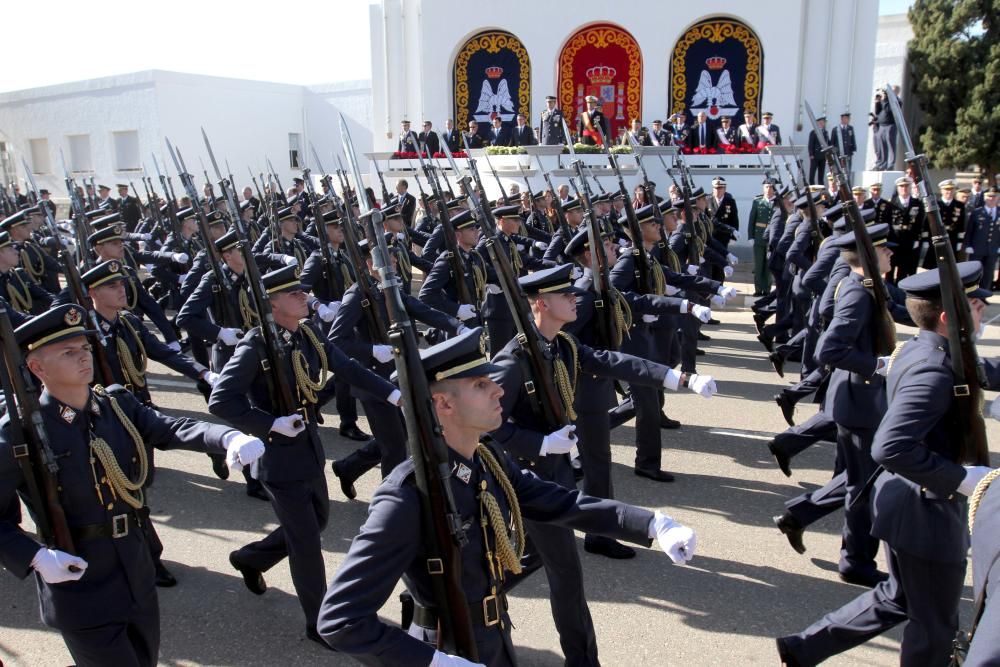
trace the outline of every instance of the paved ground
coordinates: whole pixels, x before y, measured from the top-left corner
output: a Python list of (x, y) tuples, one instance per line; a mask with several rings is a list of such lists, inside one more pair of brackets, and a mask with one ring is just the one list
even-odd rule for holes
[[(698, 531), (698, 555), (688, 567), (676, 567), (658, 549), (642, 550), (633, 561), (612, 562), (581, 551), (603, 665), (669, 665), (776, 664), (772, 637), (802, 628), (863, 590), (836, 579), (840, 516), (830, 517), (806, 534), (807, 554), (797, 555), (770, 522), (785, 498), (825, 482), (833, 461), (832, 445), (815, 446), (793, 461), (794, 478), (782, 477), (766, 450), (765, 441), (785, 425), (770, 397), (780, 384), (755, 337), (749, 310), (726, 309), (719, 314), (723, 325), (705, 329), (713, 337), (700, 370), (716, 375), (721, 393), (709, 402), (691, 394), (668, 395), (668, 413), (684, 422), (682, 430), (663, 433), (666, 467), (678, 474), (677, 483), (664, 485), (637, 478), (631, 473), (633, 430), (628, 424), (613, 433), (614, 481), (620, 499), (649, 508), (661, 508)], [(305, 640), (303, 619), (284, 563), (267, 574), (269, 592), (261, 598), (250, 594), (227, 562), (227, 553), (274, 527), (270, 506), (244, 496), (242, 482), (217, 480), (204, 456), (181, 452), (157, 454), (158, 473), (150, 504), (165, 547), (165, 559), (181, 585), (161, 592), (162, 665), (354, 664), (348, 659), (324, 652)], [(65, 665), (71, 663), (58, 635), (40, 624), (33, 584), (0, 575), (0, 659), (7, 665)], [(523, 665), (559, 666), (561, 656), (550, 616), (544, 575), (538, 574), (511, 595), (514, 638)], [(379, 478), (375, 471), (359, 482), (359, 500), (346, 501), (328, 468), (333, 516), (323, 538), (328, 574), (333, 574), (366, 514), (366, 504)], [(151, 369), (155, 400), (169, 413), (207, 418), (203, 399), (180, 378), (157, 366)], [(833, 665), (897, 665), (898, 630), (829, 662)], [(324, 437), (330, 459), (345, 455), (353, 445), (326, 427)], [(391, 600), (382, 611), (387, 620), (398, 620), (398, 604)], [(1000, 354), (995, 337), (980, 349), (984, 357)], [(970, 588), (966, 588), (962, 619), (970, 618)], [(1000, 436), (1000, 425), (988, 424), (991, 441)], [(802, 420), (815, 409), (809, 404), (798, 411)], [(335, 414), (326, 423), (337, 425)]]

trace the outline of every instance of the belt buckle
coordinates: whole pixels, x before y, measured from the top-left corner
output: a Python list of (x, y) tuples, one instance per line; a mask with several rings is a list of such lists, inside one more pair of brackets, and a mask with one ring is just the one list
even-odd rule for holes
[(121, 514), (113, 517), (112, 520), (112, 538), (116, 539), (124, 537), (128, 535), (129, 531), (128, 514)]
[(490, 595), (482, 599), (484, 623), (486, 627), (491, 627), (498, 624), (500, 620), (499, 600), (497, 595)]

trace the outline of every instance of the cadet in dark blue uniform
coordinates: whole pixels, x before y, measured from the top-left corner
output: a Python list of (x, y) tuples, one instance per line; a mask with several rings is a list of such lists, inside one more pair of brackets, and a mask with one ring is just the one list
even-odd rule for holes
[(52, 304), (53, 296), (32, 279), (25, 269), (19, 267), (20, 259), (19, 249), (14, 243), (9, 233), (5, 231), (0, 233), (0, 295), (4, 296), (14, 309), (26, 314), (37, 314), (45, 311)]
[[(157, 665), (159, 645), (159, 614), (152, 559), (143, 525), (150, 520), (141, 489), (152, 466), (146, 455), (147, 447), (226, 451), (234, 466), (248, 465), (264, 451), (262, 442), (226, 427), (184, 418), (171, 418), (144, 406), (122, 388), (90, 388), (93, 372), (91, 344), (85, 335), (96, 333), (85, 329), (85, 310), (74, 304), (56, 307), (17, 328), (18, 343), (27, 354), (26, 365), (45, 387), (40, 399), (42, 417), (59, 464), (59, 499), (65, 512), (77, 553), (73, 555), (44, 547), (10, 521), (0, 519), (0, 563), (21, 579), (35, 571), (43, 622), (60, 632), (76, 664), (82, 667), (103, 667), (107, 665)], [(19, 466), (12, 455), (8, 415), (0, 421), (0, 507), (8, 507), (18, 493), (34, 512)]]
[(978, 608), (973, 613), (980, 612), (981, 616), (972, 620), (978, 623), (964, 667), (983, 667), (1000, 664), (1000, 635), (995, 630), (1000, 627), (1000, 482), (996, 481), (1000, 474), (994, 470), (982, 480), (970, 499), (969, 512), (971, 531), (971, 541), (973, 572), (973, 597)]
[[(710, 376), (690, 376), (639, 357), (587, 347), (561, 328), (576, 319), (576, 296), (581, 290), (572, 284), (570, 264), (533, 273), (518, 280), (528, 298), (541, 340), (551, 358), (545, 360), (570, 423), (576, 419), (575, 408), (579, 376), (586, 373), (651, 387), (675, 389), (687, 387), (707, 398), (715, 393), (715, 382)], [(539, 384), (543, 380), (532, 375), (526, 356), (534, 352), (522, 349), (519, 340), (513, 339), (492, 359), (501, 369), (492, 375), (505, 392), (502, 400), (504, 423), (490, 436), (513, 457), (522, 468), (568, 488), (575, 488), (569, 455), (576, 447), (575, 424), (553, 424), (545, 422), (537, 393), (528, 390), (531, 384)], [(551, 591), (550, 601), (562, 648), (569, 665), (598, 665), (596, 639), (584, 594), (582, 570), (572, 532), (528, 521), (528, 554), (522, 578), (544, 564)]]
[(37, 226), (36, 219), (45, 214), (36, 206), (29, 209), (24, 209), (0, 221), (0, 230), (8, 232), (12, 240), (20, 248), (21, 266), (31, 279), (49, 293), (54, 294), (59, 291), (59, 275), (61, 268), (59, 261), (37, 243), (32, 234), (33, 227)]
[[(325, 640), (337, 650), (370, 665), (460, 667), (476, 664), (498, 667), (516, 664), (507, 605), (505, 579), (522, 569), (517, 554), (523, 544), (523, 520), (531, 520), (567, 530), (578, 529), (649, 546), (654, 536), (676, 564), (691, 560), (696, 546), (695, 533), (666, 516), (609, 500), (598, 500), (539, 478), (534, 473), (520, 469), (499, 447), (479, 444), (482, 435), (502, 425), (501, 390), (487, 375), (500, 370), (486, 358), (481, 329), (475, 329), (421, 352), (437, 419), (441, 424), (455, 472), (449, 483), (469, 541), (461, 551), (462, 585), (471, 609), (479, 664), (436, 651), (437, 613), (424, 549), (420, 501), (413, 481), (411, 459), (396, 468), (375, 492), (366, 521), (325, 594), (318, 629)], [(418, 605), (408, 632), (382, 622), (378, 614), (401, 576)], [(481, 523), (487, 503), (498, 506), (503, 521)], [(505, 556), (497, 559), (498, 543), (506, 543)]]
[[(259, 465), (259, 478), (270, 496), (280, 526), (264, 538), (229, 554), (232, 566), (240, 571), (249, 590), (260, 595), (267, 590), (262, 574), (288, 556), (294, 586), (305, 614), (307, 637), (319, 642), (315, 625), (326, 577), (319, 535), (329, 518), (329, 502), (325, 474), (325, 457), (316, 421), (321, 407), (332, 395), (333, 383), (327, 372), (339, 374), (351, 384), (379, 398), (397, 403), (399, 394), (395, 387), (357, 364), (324, 338), (318, 328), (307, 319), (308, 303), (296, 267), (288, 266), (263, 276), (287, 365), (264, 374), (260, 365), (267, 357), (259, 327), (251, 330), (242, 338), (223, 370), (210, 399), (209, 411), (230, 423), (241, 424), (268, 444)], [(270, 373), (283, 373), (300, 408), (292, 415), (276, 415)]]
[(456, 240), (466, 274), (462, 278), (465, 282), (469, 293), (476, 302), (471, 304), (464, 304), (460, 302), (456, 280), (450, 258), (446, 255), (439, 256), (422, 284), (417, 298), (424, 303), (440, 311), (457, 318), (471, 326), (480, 324), (478, 311), (486, 296), (487, 263), (484, 257), (476, 247), (479, 237), (479, 225), (470, 211), (466, 210), (451, 218), (451, 223), (455, 230)]
[[(395, 367), (391, 346), (380, 342), (380, 335), (370, 331), (364, 310), (374, 308), (379, 315), (381, 322), (388, 323), (389, 318), (383, 293), (377, 286), (377, 273), (374, 269), (368, 241), (364, 238), (359, 244), (369, 276), (363, 277), (371, 282), (373, 303), (366, 302), (357, 284), (351, 286), (344, 294), (342, 305), (332, 323), (328, 336), (330, 341), (362, 365), (385, 379), (389, 378)], [(348, 498), (356, 497), (353, 482), (380, 462), (383, 478), (406, 458), (406, 432), (401, 412), (395, 407), (373, 397), (363, 397), (361, 400), (376, 440), (348, 456), (333, 463), (333, 470), (340, 480), (341, 486)], [(465, 329), (460, 321), (432, 308), (403, 292), (403, 303), (412, 320), (419, 321), (452, 335)], [(392, 252), (392, 265), (395, 270), (398, 255)]]
[[(966, 555), (969, 545), (966, 499), (991, 469), (981, 466), (963, 466), (953, 432), (966, 426), (955, 423), (950, 398), (955, 390), (949, 355), (946, 317), (941, 304), (940, 277), (936, 269), (901, 280), (900, 287), (907, 292), (907, 309), (921, 331), (894, 351), (888, 369), (889, 407), (873, 438), (872, 457), (885, 468), (873, 488), (871, 535), (886, 542), (889, 578), (800, 633), (777, 639), (779, 653), (786, 665), (813, 665), (864, 642), (905, 621), (899, 664), (906, 666), (948, 665), (952, 639), (958, 627), (958, 608), (965, 579)], [(974, 325), (978, 328), (989, 292), (978, 287), (982, 268), (977, 262), (964, 262), (957, 267), (969, 299)]]

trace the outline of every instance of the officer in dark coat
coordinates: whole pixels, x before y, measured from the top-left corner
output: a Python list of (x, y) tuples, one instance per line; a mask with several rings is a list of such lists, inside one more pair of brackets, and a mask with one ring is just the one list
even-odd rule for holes
[[(60, 632), (77, 666), (100, 667), (107, 665), (157, 665), (160, 638), (159, 613), (152, 560), (143, 524), (150, 520), (141, 489), (150, 470), (146, 447), (226, 451), (234, 465), (249, 465), (264, 450), (261, 442), (229, 428), (185, 418), (171, 418), (145, 406), (121, 388), (91, 388), (92, 358), (84, 309), (69, 303), (41, 314), (16, 329), (18, 343), (27, 354), (25, 364), (44, 385), (39, 405), (49, 441), (59, 463), (59, 496), (76, 550), (75, 556), (42, 545), (10, 521), (0, 518), (0, 562), (20, 579), (35, 573), (43, 622)], [(14, 445), (8, 413), (0, 422), (0, 507), (8, 507), (18, 494), (34, 513), (42, 512), (11, 452)]]
[[(808, 151), (810, 159), (809, 176), (809, 183), (823, 185), (823, 176), (826, 166), (826, 158), (819, 138), (815, 129), (810, 131), (808, 139)], [(822, 134), (823, 141), (826, 145), (830, 145), (830, 137), (829, 133), (826, 129), (826, 116), (820, 116), (816, 120)]]
[(541, 112), (540, 119), (540, 136), (542, 145), (558, 145), (568, 143), (569, 138), (565, 137), (564, 124), (564, 118), (561, 109), (557, 108), (557, 98), (553, 96), (546, 96), (546, 109)]
[[(947, 179), (938, 183), (940, 195), (937, 201), (940, 217), (952, 243), (956, 258), (964, 258), (964, 238), (966, 230), (966, 206), (955, 197), (956, 185), (954, 179)], [(931, 269), (937, 266), (935, 253), (928, 251), (925, 256), (923, 263), (924, 268)], [(929, 228), (927, 231), (929, 243)]]
[[(424, 545), (420, 501), (413, 479), (411, 459), (396, 468), (376, 491), (365, 523), (329, 587), (323, 603), (318, 629), (331, 646), (368, 664), (401, 667), (439, 665), (466, 667), (477, 664), (501, 667), (516, 665), (506, 593), (510, 575), (522, 571), (520, 560), (525, 519), (572, 535), (572, 528), (648, 545), (654, 535), (674, 562), (682, 563), (694, 556), (695, 533), (661, 513), (654, 513), (610, 500), (598, 500), (548, 481), (522, 469), (496, 445), (479, 445), (479, 436), (501, 425), (501, 389), (487, 375), (501, 370), (486, 358), (479, 328), (421, 352), (437, 419), (441, 422), (454, 472), (449, 481), (469, 542), (461, 551), (462, 587), (468, 601), (478, 653), (475, 662), (436, 651), (438, 616)], [(378, 615), (401, 575), (418, 607), (408, 631), (387, 625)], [(484, 527), (480, 520), (490, 505), (501, 513)], [(497, 542), (506, 543), (505, 556), (497, 558)]]
[[(267, 590), (262, 574), (288, 556), (292, 577), (306, 620), (306, 637), (321, 643), (315, 628), (326, 580), (320, 538), (329, 516), (329, 499), (324, 471), (325, 457), (316, 422), (321, 406), (332, 397), (333, 382), (328, 373), (341, 374), (350, 384), (390, 402), (398, 402), (398, 389), (358, 364), (325, 339), (316, 326), (306, 319), (309, 306), (295, 267), (289, 266), (267, 274), (263, 278), (280, 340), (275, 342), (285, 367), (263, 371), (261, 364), (267, 357), (266, 343), (259, 328), (252, 329), (241, 339), (212, 392), (208, 410), (228, 423), (239, 423), (268, 443), (257, 474), (270, 497), (280, 525), (261, 540), (249, 544), (230, 554), (230, 563), (242, 574), (248, 590), (259, 595)], [(274, 400), (273, 373), (282, 373), (297, 408), (290, 414), (274, 414), (287, 409)]]
[[(884, 469), (873, 488), (871, 535), (886, 542), (889, 578), (800, 633), (777, 639), (779, 653), (786, 665), (815, 665), (905, 622), (900, 657), (901, 665), (947, 665), (959, 619), (958, 609), (964, 583), (969, 541), (966, 500), (990, 471), (988, 467), (964, 465), (955, 432), (968, 426), (956, 423), (950, 398), (956, 389), (949, 359), (947, 325), (942, 317), (940, 277), (936, 270), (905, 278), (899, 285), (907, 293), (907, 308), (920, 331), (896, 350), (888, 367), (889, 410), (874, 436), (871, 455)], [(982, 268), (977, 262), (964, 262), (957, 267), (968, 297), (975, 327), (979, 325), (989, 292), (978, 287)]]
[(577, 140), (586, 145), (598, 145), (602, 135), (605, 142), (613, 141), (609, 134), (609, 125), (600, 106), (600, 100), (595, 96), (591, 95), (586, 97), (587, 109), (580, 114), (577, 119)]
[(965, 236), (965, 253), (971, 259), (980, 262), (984, 268), (982, 279), (982, 287), (989, 288), (995, 276), (998, 251), (1000, 251), (1000, 220), (998, 220), (998, 190), (992, 186), (984, 195), (984, 206), (971, 211), (969, 216)]
[(912, 181), (905, 176), (895, 180), (896, 191), (890, 202), (891, 210), (891, 226), (890, 237), (898, 245), (892, 259), (893, 269), (890, 275), (890, 282), (895, 283), (908, 276), (916, 273), (923, 245), (927, 237), (924, 206), (920, 198), (912, 195)]
[(141, 203), (138, 198), (129, 194), (129, 186), (126, 184), (117, 184), (118, 200), (117, 210), (121, 216), (121, 220), (125, 225), (127, 231), (131, 232), (135, 231), (137, 225), (142, 217), (142, 210)]
[(850, 122), (851, 113), (845, 112), (840, 115), (840, 123), (834, 127), (831, 133), (831, 144), (837, 148), (838, 155), (843, 156), (845, 164), (844, 166), (847, 173), (852, 173), (852, 168), (853, 156), (857, 150), (857, 144), (854, 129)]

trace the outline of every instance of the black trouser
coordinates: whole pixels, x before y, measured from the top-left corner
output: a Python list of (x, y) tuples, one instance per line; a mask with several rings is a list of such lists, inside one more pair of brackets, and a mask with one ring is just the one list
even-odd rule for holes
[(336, 408), (340, 421), (339, 427), (342, 429), (351, 426), (356, 426), (358, 417), (357, 405), (357, 401), (351, 393), (350, 384), (342, 380), (335, 378), (335, 402)]
[(115, 623), (77, 630), (61, 630), (62, 637), (77, 667), (106, 667), (111, 664), (117, 667), (154, 667), (158, 661), (160, 632), (158, 600), (155, 587), (150, 593), (133, 602), (127, 618)]
[(820, 410), (806, 421), (789, 428), (774, 437), (772, 443), (774, 448), (780, 451), (791, 459), (812, 445), (820, 441), (836, 442), (838, 437), (837, 426), (824, 411)]
[(401, 413), (397, 407), (374, 398), (361, 400), (375, 438), (365, 444), (346, 457), (338, 461), (338, 467), (341, 477), (353, 481), (377, 465), (381, 465), (381, 474), (383, 479), (389, 475), (395, 467), (407, 458), (407, 436)]
[(878, 548), (878, 541), (870, 536), (872, 523), (869, 496), (854, 502), (877, 467), (870, 455), (875, 429), (849, 428), (837, 425), (837, 454), (846, 474), (846, 491), (845, 520), (842, 535), (842, 546), (839, 568), (842, 573), (852, 572), (873, 573), (876, 569), (875, 558)]
[(817, 157), (810, 156), (809, 180), (810, 184), (819, 185), (823, 185), (824, 174), (826, 163), (825, 159), (822, 157), (817, 158)]
[(321, 474), (310, 480), (282, 482), (263, 481), (264, 488), (271, 497), (272, 505), (280, 525), (261, 540), (250, 543), (235, 552), (234, 559), (239, 564), (262, 572), (266, 571), (287, 557), (294, 586), (306, 618), (307, 627), (315, 628), (321, 603), (327, 586), (321, 543), (321, 534), (329, 519), (329, 499), (325, 475)]

